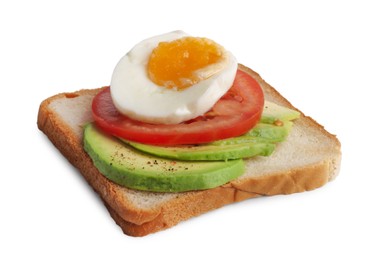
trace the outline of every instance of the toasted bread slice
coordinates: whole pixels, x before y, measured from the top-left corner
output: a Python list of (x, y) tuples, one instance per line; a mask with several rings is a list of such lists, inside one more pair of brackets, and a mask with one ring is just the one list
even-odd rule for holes
[[(126, 234), (133, 236), (142, 236), (171, 227), (182, 221), (228, 204), (250, 198), (267, 195), (287, 194), (306, 191), (320, 187), (335, 178), (339, 172), (341, 159), (341, 151), (340, 144), (336, 137), (328, 132), (311, 118), (301, 114), (300, 119), (296, 120), (293, 129), (286, 141), (278, 145), (274, 153), (268, 157), (257, 157), (246, 160), (246, 173), (235, 180), (220, 187), (201, 191), (194, 191), (178, 193), (160, 193), (132, 190), (118, 185), (105, 178), (94, 166), (91, 159), (83, 149), (82, 138), (82, 127), (88, 122), (92, 121), (91, 110), (91, 103), (93, 98), (102, 88), (90, 90), (82, 90), (72, 93), (65, 93), (56, 95), (45, 100), (41, 103), (38, 116), (38, 126), (59, 150), (81, 173), (92, 187), (101, 197), (113, 218)], [(264, 91), (266, 100), (297, 110), (272, 87), (268, 84), (256, 73), (243, 65), (239, 65), (239, 69), (246, 71), (260, 83)]]

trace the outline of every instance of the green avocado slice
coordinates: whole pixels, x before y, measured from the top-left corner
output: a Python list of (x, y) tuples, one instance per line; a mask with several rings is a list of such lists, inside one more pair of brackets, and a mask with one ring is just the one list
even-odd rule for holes
[(300, 113), (298, 111), (285, 107), (279, 105), (269, 101), (265, 100), (264, 107), (264, 108), (261, 119), (260, 120), (261, 123), (274, 123), (278, 120), (283, 121), (288, 121), (296, 119), (300, 117)]
[(261, 120), (257, 125), (244, 135), (240, 136), (216, 141), (211, 143), (198, 145), (162, 146), (157, 146), (133, 142), (126, 140), (121, 140), (123, 141), (136, 149), (159, 157), (178, 160), (193, 160), (197, 161), (201, 160), (223, 160), (247, 158), (257, 156), (268, 156), (272, 154), (275, 148), (275, 143), (284, 141), (288, 135), (294, 123), (288, 120), (294, 120), (300, 116), (299, 112), (276, 104), (266, 100)]
[(278, 126), (271, 124), (260, 123), (243, 136), (225, 139), (206, 144), (200, 145), (163, 146), (157, 146), (121, 140), (138, 150), (160, 157), (178, 160), (223, 160), (247, 158), (257, 156), (268, 156), (272, 154), (275, 148), (275, 143), (284, 141), (289, 133), (293, 122), (287, 121)]
[(170, 147), (166, 146), (155, 146), (125, 141), (133, 147), (141, 151), (160, 157), (171, 159), (187, 161), (207, 161), (211, 160), (220, 161), (252, 157), (257, 155), (264, 156), (268, 156), (275, 150), (275, 145), (270, 143), (249, 142), (228, 144), (221, 147), (217, 144), (198, 145), (191, 145), (174, 146)]
[(280, 125), (269, 124), (265, 123), (259, 123), (247, 133), (241, 136), (220, 140), (210, 143), (213, 145), (227, 145), (249, 143), (261, 144), (264, 143), (276, 143), (284, 141), (288, 135), (292, 127), (293, 122), (289, 121), (280, 121)]
[(102, 132), (92, 124), (86, 124), (84, 131), (84, 149), (89, 154), (98, 170), (106, 177), (119, 185), (135, 189), (159, 192), (179, 192), (193, 190), (201, 190), (216, 187), (226, 183), (242, 175), (244, 171), (244, 164), (243, 160), (212, 161), (176, 161), (155, 157), (141, 152), (129, 146), (121, 141)]

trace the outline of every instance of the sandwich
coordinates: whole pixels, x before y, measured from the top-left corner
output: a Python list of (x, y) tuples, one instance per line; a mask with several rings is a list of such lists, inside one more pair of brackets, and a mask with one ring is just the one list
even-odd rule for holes
[(252, 198), (308, 191), (318, 188), (333, 180), (339, 174), (341, 159), (341, 146), (336, 136), (331, 134), (313, 119), (305, 115), (251, 69), (237, 62), (231, 53), (210, 39), (190, 36), (183, 32), (176, 31), (147, 39), (139, 43), (119, 61), (114, 70), (110, 86), (93, 89), (84, 89), (71, 93), (61, 93), (48, 98), (41, 103), (38, 114), (37, 125), (71, 164), (75, 166), (102, 200), (112, 217), (126, 235), (143, 236), (169, 228), (183, 221), (229, 204)]

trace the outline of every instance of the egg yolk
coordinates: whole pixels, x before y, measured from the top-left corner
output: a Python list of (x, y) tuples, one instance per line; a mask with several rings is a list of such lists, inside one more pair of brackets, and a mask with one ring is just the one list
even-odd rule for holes
[(160, 42), (156, 48), (151, 53), (147, 67), (147, 71), (150, 78), (155, 84), (168, 88), (174, 88), (178, 90), (181, 90), (191, 86), (213, 75), (220, 70), (218, 65), (225, 57), (225, 52), (222, 46), (219, 45), (213, 41), (206, 38), (190, 37), (185, 37), (169, 42)]

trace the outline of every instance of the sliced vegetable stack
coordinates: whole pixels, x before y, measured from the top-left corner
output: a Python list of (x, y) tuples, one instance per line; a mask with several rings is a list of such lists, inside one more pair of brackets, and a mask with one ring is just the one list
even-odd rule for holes
[(195, 145), (159, 146), (138, 143), (114, 137), (102, 131), (93, 124), (86, 125), (84, 133), (84, 148), (92, 158), (96, 166), (102, 174), (119, 185), (135, 189), (159, 192), (177, 192), (208, 189), (222, 185), (238, 177), (244, 173), (244, 162), (242, 158), (247, 158), (255, 156), (268, 156), (273, 152), (277, 143), (285, 140), (291, 129), (294, 119), (299, 117), (299, 112), (265, 101), (264, 111), (258, 124), (244, 135), (232, 138), (224, 139), (205, 144)]

